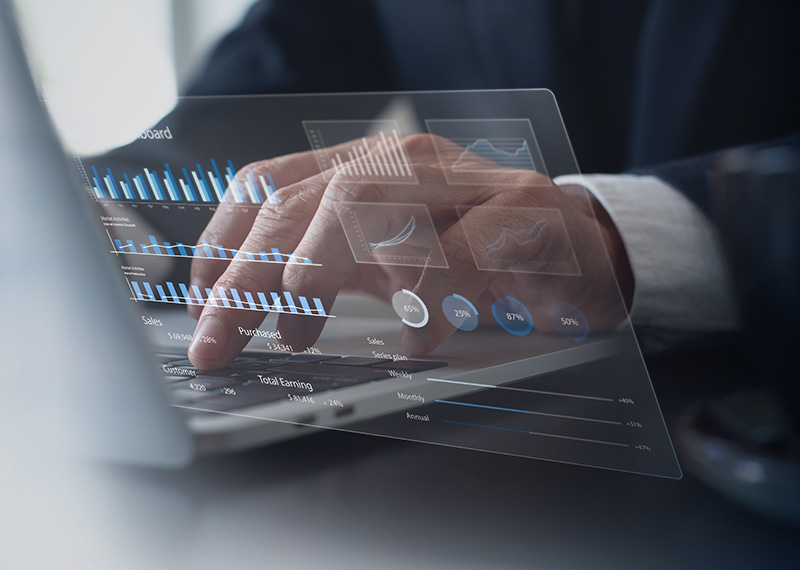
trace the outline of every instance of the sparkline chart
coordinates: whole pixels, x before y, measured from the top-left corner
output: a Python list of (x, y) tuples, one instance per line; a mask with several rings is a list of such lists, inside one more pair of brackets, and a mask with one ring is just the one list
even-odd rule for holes
[(183, 283), (166, 282), (164, 285), (128, 280), (133, 295), (132, 300), (187, 305), (208, 305), (224, 308), (293, 314), (319, 317), (336, 318), (326, 312), (322, 302), (319, 298), (313, 297), (310, 302), (306, 296), (298, 296), (296, 300), (290, 292), (286, 291), (279, 293), (250, 292), (229, 288), (217, 287), (200, 289), (197, 285), (188, 286)]
[(251, 252), (239, 250), (205, 242), (194, 245), (190, 245), (178, 242), (173, 244), (166, 241), (160, 241), (153, 235), (148, 235), (149, 243), (136, 243), (132, 240), (125, 240), (114, 238), (107, 232), (114, 249), (110, 253), (121, 254), (172, 257), (191, 257), (215, 259), (285, 264), (296, 264), (314, 266), (321, 266), (321, 264), (313, 263), (311, 259), (291, 253), (283, 253), (277, 248), (270, 248), (269, 252), (262, 250)]

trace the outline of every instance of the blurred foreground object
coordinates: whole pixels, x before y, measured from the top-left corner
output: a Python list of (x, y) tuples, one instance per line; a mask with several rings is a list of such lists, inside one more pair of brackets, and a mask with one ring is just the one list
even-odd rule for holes
[(727, 247), (739, 296), (746, 344), (753, 382), (760, 389), (734, 393), (692, 408), (685, 412), (679, 423), (678, 443), (686, 468), (709, 485), (746, 507), (780, 520), (800, 523), (800, 387), (798, 383), (797, 328), (800, 318), (800, 148), (782, 147), (765, 150), (733, 151), (722, 156), (713, 177), (714, 214)]

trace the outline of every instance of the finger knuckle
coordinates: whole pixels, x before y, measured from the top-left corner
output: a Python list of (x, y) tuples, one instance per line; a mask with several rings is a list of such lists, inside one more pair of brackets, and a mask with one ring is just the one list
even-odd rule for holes
[(300, 186), (280, 204), (275, 204), (266, 202), (261, 206), (252, 227), (249, 237), (257, 240), (270, 239), (282, 240), (297, 236), (298, 228), (304, 228), (308, 226), (313, 218), (319, 206), (320, 196), (323, 192), (324, 186), (313, 183), (308, 183)]
[(457, 238), (449, 238), (442, 244), (447, 252), (448, 261), (451, 270), (457, 274), (462, 274), (473, 271), (476, 267), (475, 260), (469, 242), (462, 237)]
[(434, 140), (432, 135), (421, 133), (412, 134), (402, 137), (402, 143), (405, 149), (411, 154), (427, 154), (434, 150)]
[(331, 178), (324, 193), (320, 206), (331, 210), (336, 202), (386, 202), (386, 194), (380, 185), (359, 181), (354, 181), (352, 176), (342, 171), (338, 171)]

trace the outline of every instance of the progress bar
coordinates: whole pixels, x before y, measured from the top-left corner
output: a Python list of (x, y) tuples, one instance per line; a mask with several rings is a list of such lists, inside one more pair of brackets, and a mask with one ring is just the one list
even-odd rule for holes
[(555, 438), (571, 440), (629, 448), (629, 444), (599, 440), (552, 434), (500, 427), (447, 420), (442, 420), (443, 423), (496, 430), (512, 432), (538, 436)]
[(477, 388), (488, 388), (524, 392), (533, 393), (556, 396), (568, 397), (608, 402), (614, 403), (613, 398), (608, 398), (555, 392), (529, 389), (494, 385), (471, 382), (433, 378), (427, 378), (428, 381), (473, 386)]
[(601, 423), (615, 425), (622, 425), (622, 422), (575, 416), (565, 415), (543, 412), (493, 406), (445, 400), (437, 400), (434, 401), (438, 403), (488, 409), (502, 411), (545, 416), (558, 418)]

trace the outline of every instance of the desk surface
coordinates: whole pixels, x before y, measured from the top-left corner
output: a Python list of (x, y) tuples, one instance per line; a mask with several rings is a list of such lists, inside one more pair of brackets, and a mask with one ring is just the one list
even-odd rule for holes
[[(137, 521), (137, 547), (151, 562), (177, 567), (209, 568), (232, 567), (341, 568), (554, 568), (639, 569), (794, 568), (799, 556), (797, 530), (757, 518), (710, 491), (689, 474), (679, 481), (343, 433), (327, 432), (279, 445), (234, 456), (201, 459), (188, 469), (166, 472), (127, 468), (108, 469), (110, 485), (123, 491), (130, 521)], [(737, 350), (722, 347), (652, 358), (648, 365), (669, 426), (682, 408), (695, 400), (747, 382)]]

